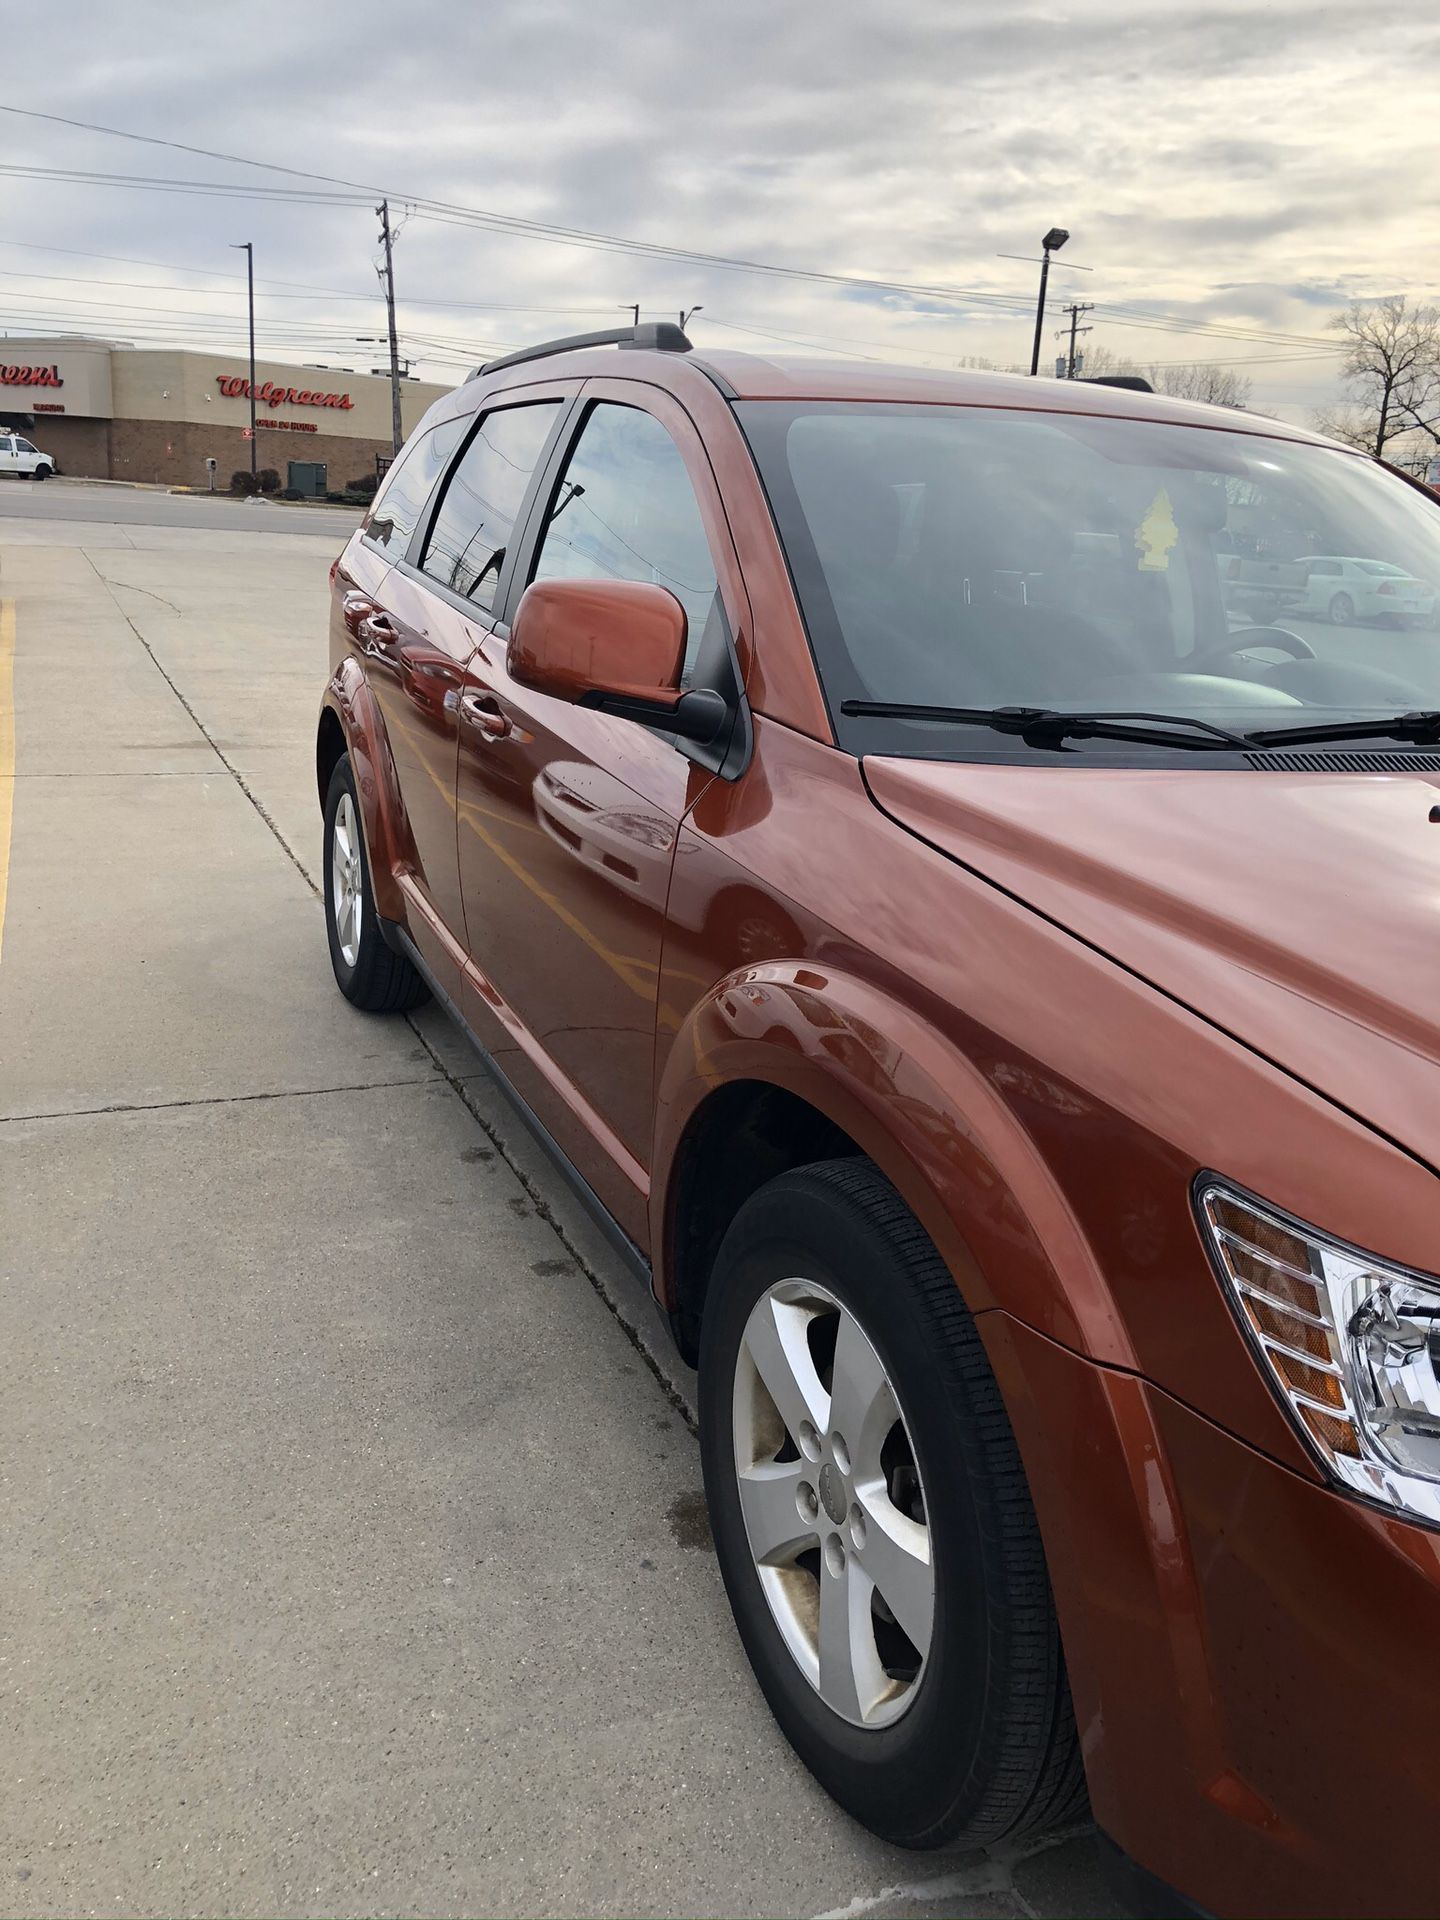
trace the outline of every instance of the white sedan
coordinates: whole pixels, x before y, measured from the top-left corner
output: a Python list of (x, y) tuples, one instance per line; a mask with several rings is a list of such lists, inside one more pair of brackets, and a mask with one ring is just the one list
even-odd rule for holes
[(1307, 571), (1307, 588), (1303, 598), (1286, 606), (1291, 615), (1328, 619), (1333, 625), (1348, 625), (1356, 620), (1384, 618), (1424, 625), (1433, 621), (1436, 610), (1436, 590), (1397, 565), (1372, 559), (1340, 556), (1311, 556), (1294, 563)]
[(0, 475), (13, 475), (41, 480), (47, 479), (55, 470), (55, 463), (52, 457), (36, 447), (21, 435), (0, 432)]

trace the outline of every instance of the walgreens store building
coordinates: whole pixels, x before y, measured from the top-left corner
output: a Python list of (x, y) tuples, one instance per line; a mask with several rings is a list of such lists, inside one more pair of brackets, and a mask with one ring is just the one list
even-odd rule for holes
[[(216, 486), (227, 488), (232, 471), (250, 468), (248, 363), (207, 352), (138, 348), (99, 339), (0, 337), (0, 430), (18, 430), (54, 459), (59, 473), (82, 477), (206, 486), (208, 457), (216, 459)], [(296, 366), (256, 360), (257, 465), (278, 471), (281, 485), (291, 484), (290, 465), (323, 466), (330, 491), (368, 473), (392, 453), (391, 399), (389, 378), (315, 366)], [(406, 435), (444, 387), (406, 379), (402, 384), (402, 419)]]

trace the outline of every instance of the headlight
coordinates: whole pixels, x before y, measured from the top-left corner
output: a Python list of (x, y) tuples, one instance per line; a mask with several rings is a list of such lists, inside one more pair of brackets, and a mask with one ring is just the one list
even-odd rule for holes
[(1345, 1246), (1212, 1179), (1197, 1186), (1197, 1206), (1207, 1241), (1262, 1362), (1310, 1447), (1335, 1481), (1359, 1494), (1440, 1527), (1440, 1280), (1409, 1272)]

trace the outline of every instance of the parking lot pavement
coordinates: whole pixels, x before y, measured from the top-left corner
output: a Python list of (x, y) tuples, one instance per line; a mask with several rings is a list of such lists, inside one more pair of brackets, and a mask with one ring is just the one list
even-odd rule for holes
[(332, 544), (268, 530), (25, 521), (0, 520), (0, 710), (12, 651), (16, 721), (13, 819), (0, 936), (0, 1539), (0, 1911), (19, 1914), (647, 1914), (1044, 1915), (1112, 1913), (1086, 1836), (1029, 1857), (918, 1858), (881, 1846), (840, 1815), (787, 1752), (745, 1668), (707, 1540), (683, 1373), (666, 1353), (653, 1316), (498, 1100), (475, 1058), (436, 1015), (367, 1020), (333, 992), (317, 895), (319, 819), (310, 764)]

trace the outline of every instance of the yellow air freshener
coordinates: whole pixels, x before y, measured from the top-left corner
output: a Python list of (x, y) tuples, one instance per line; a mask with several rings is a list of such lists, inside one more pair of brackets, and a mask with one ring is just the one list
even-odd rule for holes
[(1161, 487), (1135, 531), (1135, 545), (1139, 554), (1138, 571), (1164, 572), (1168, 570), (1170, 553), (1178, 542), (1179, 534), (1167, 491)]

